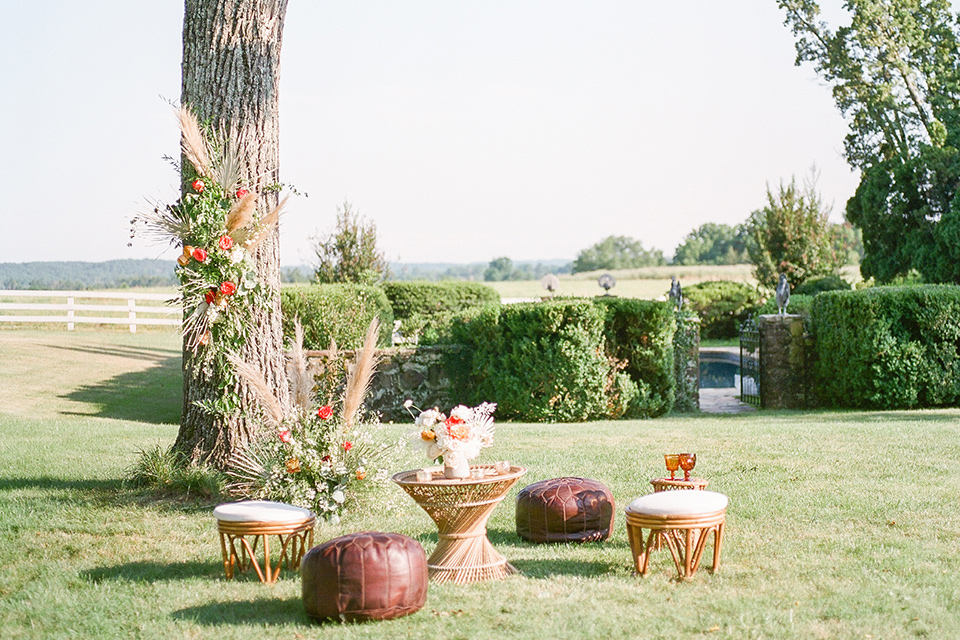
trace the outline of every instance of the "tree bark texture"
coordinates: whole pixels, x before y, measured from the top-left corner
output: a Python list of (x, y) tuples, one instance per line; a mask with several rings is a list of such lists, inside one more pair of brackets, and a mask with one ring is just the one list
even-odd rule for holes
[[(277, 193), (263, 194), (263, 187), (279, 182), (279, 132), (278, 97), (281, 43), (287, 0), (185, 0), (181, 103), (191, 109), (199, 120), (228, 135), (238, 143), (244, 183), (260, 192), (258, 215), (263, 216), (277, 204)], [(197, 401), (210, 399), (219, 390), (193, 375), (195, 361), (185, 343), (183, 353), (184, 387), (181, 425), (174, 448), (195, 460), (205, 460), (223, 469), (232, 452), (255, 435), (256, 425), (249, 418), (258, 414), (257, 401), (245, 383), (240, 382), (235, 389), (240, 400), (241, 414), (236, 416), (212, 415), (196, 406)], [(266, 381), (285, 402), (287, 393), (279, 296), (280, 279), (279, 256), (279, 236), (275, 231), (258, 249), (254, 257), (259, 279), (273, 292), (270, 307), (256, 310), (248, 322), (250, 334), (240, 357), (262, 370)]]

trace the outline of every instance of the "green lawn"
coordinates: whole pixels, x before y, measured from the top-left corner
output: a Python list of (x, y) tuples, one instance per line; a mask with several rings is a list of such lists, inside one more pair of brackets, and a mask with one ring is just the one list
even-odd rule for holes
[[(149, 501), (121, 486), (120, 480), (139, 449), (173, 441), (179, 407), (179, 341), (174, 333), (0, 331), (0, 637), (7, 638), (444, 638), (956, 638), (960, 633), (960, 411), (760, 413), (734, 416), (674, 416), (655, 420), (569, 424), (500, 424), (487, 460), (508, 459), (528, 468), (528, 474), (490, 519), (490, 539), (522, 573), (501, 582), (462, 586), (431, 584), (426, 608), (411, 616), (388, 622), (357, 625), (311, 624), (302, 612), (299, 577), (287, 573), (271, 588), (247, 578), (227, 583), (223, 576), (218, 539), (208, 504)], [(698, 474), (731, 498), (721, 571), (714, 575), (702, 568), (691, 582), (678, 583), (666, 549), (654, 557), (649, 577), (633, 577), (621, 509), (631, 498), (649, 491), (648, 479), (662, 473), (662, 452), (697, 451)], [(522, 543), (514, 533), (512, 496), (526, 483), (563, 475), (584, 475), (608, 484), (619, 506), (614, 534), (608, 542), (574, 546), (539, 546)], [(337, 525), (318, 528), (318, 542), (348, 532), (371, 529), (402, 532), (421, 541), (429, 554), (436, 542), (435, 526), (404, 493), (391, 485), (379, 495), (383, 506), (353, 510)]]

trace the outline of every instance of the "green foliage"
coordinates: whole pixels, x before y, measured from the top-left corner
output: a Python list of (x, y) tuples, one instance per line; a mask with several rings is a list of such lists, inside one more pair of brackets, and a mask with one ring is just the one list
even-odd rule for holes
[(813, 277), (837, 274), (846, 257), (837, 254), (831, 235), (828, 214), (816, 189), (814, 174), (801, 190), (793, 178), (789, 184), (780, 183), (777, 194), (767, 188), (767, 206), (752, 213), (746, 224), (750, 240), (748, 250), (754, 269), (754, 274), (760, 284), (771, 289), (775, 288), (780, 273), (785, 273), (791, 284), (796, 286)]
[(706, 223), (688, 234), (676, 250), (673, 263), (680, 265), (689, 265), (706, 264), (721, 265), (740, 264), (748, 261), (747, 246), (747, 235), (744, 225), (731, 226), (726, 224)]
[[(649, 418), (668, 413), (674, 404), (675, 379), (674, 374), (674, 351), (673, 338), (677, 328), (676, 315), (672, 304), (657, 301), (610, 297), (597, 297), (594, 303), (605, 310), (604, 325), (605, 349), (615, 368), (620, 368), (637, 391), (627, 404), (623, 417)], [(621, 417), (610, 412), (609, 417)]]
[(821, 401), (831, 406), (884, 408), (908, 408), (956, 405), (960, 399), (960, 287), (927, 285), (915, 287), (879, 287), (847, 292), (827, 292), (814, 297), (812, 318), (816, 339), (816, 361), (813, 374)]
[(850, 126), (844, 147), (850, 165), (861, 170), (861, 181), (855, 195), (847, 202), (847, 219), (862, 230), (865, 254), (860, 269), (864, 276), (886, 283), (914, 268), (929, 282), (960, 282), (960, 270), (955, 249), (960, 238), (960, 203), (957, 199), (960, 168), (960, 25), (948, 0), (854, 0), (844, 3), (851, 22), (833, 31), (820, 18), (818, 4), (812, 0), (777, 0), (786, 15), (786, 22), (797, 36), (797, 63), (810, 62), (833, 89), (834, 100)]
[(837, 275), (833, 275), (810, 279), (792, 290), (794, 294), (814, 296), (825, 291), (842, 290), (848, 290), (852, 289), (852, 285), (841, 277)]
[(318, 262), (315, 273), (316, 281), (321, 284), (346, 283), (372, 284), (383, 280), (388, 274), (388, 266), (383, 253), (377, 247), (377, 235), (375, 222), (365, 222), (358, 213), (351, 210), (351, 205), (345, 201), (342, 207), (338, 207), (334, 230), (322, 239), (316, 241), (314, 249)]
[(608, 270), (623, 269), (662, 265), (667, 264), (661, 251), (655, 249), (645, 250), (639, 240), (624, 236), (615, 236), (611, 235), (592, 246), (580, 252), (573, 264), (572, 273), (578, 273), (604, 269)]
[(180, 452), (164, 448), (158, 444), (151, 448), (139, 450), (135, 461), (127, 471), (125, 481), (131, 486), (141, 489), (145, 489), (157, 495), (184, 498), (198, 497), (204, 500), (215, 500), (224, 495), (225, 479), (223, 473), (211, 466), (202, 464), (191, 460)]
[(483, 283), (443, 281), (445, 282), (385, 282), (383, 287), (396, 319), (401, 321), (400, 332), (407, 337), (418, 337), (422, 343), (436, 342), (448, 327), (452, 318), (463, 311), (476, 307), (491, 304), (499, 304), (500, 298), (496, 291)]
[(356, 349), (362, 346), (367, 328), (374, 317), (380, 318), (381, 331), (379, 345), (390, 346), (394, 314), (382, 287), (352, 284), (337, 284), (332, 285), (306, 285), (288, 286), (281, 289), (284, 339), (289, 340), (294, 336), (294, 319), (299, 318), (305, 333), (304, 347), (308, 349), (327, 349), (332, 339), (341, 349)]
[(449, 368), (457, 400), (473, 405), (483, 401), (498, 402), (498, 415), (507, 419), (576, 421), (629, 416), (651, 417), (669, 411), (673, 402), (673, 364), (672, 337), (675, 326), (672, 311), (667, 303), (609, 297), (590, 300), (559, 299), (546, 302), (481, 308), (452, 322), (450, 341), (463, 346), (449, 356)]
[[(678, 412), (694, 412), (699, 410), (699, 395), (700, 383), (699, 360), (700, 338), (700, 323), (694, 315), (686, 311), (675, 315), (677, 328), (673, 338), (674, 355), (673, 360), (673, 370), (675, 382), (673, 411)], [(696, 364), (690, 361), (696, 353)]]
[(483, 279), (486, 281), (506, 281), (514, 278), (514, 267), (512, 261), (509, 257), (500, 257), (490, 261), (488, 268), (484, 272)]
[(754, 288), (744, 284), (726, 281), (707, 281), (685, 287), (683, 291), (686, 306), (701, 318), (700, 336), (705, 339), (715, 339), (734, 338), (738, 336), (740, 324), (745, 321), (753, 308), (760, 303), (760, 296)]

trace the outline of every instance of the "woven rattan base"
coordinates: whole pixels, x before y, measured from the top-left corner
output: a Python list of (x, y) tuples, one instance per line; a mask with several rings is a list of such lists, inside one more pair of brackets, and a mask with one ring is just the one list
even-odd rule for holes
[(442, 478), (442, 468), (433, 469), (433, 480), (418, 483), (416, 470), (398, 473), (393, 478), (434, 520), (438, 528), (438, 544), (428, 560), (428, 570), (431, 580), (439, 583), (446, 582), (462, 584), (503, 578), (517, 571), (499, 552), (495, 550), (486, 535), (486, 524), (491, 514), (509, 490), (525, 473), (526, 469), (515, 466), (506, 474), (494, 474), (492, 465), (477, 465), (473, 467), (488, 470), (492, 474), (481, 480), (472, 479), (456, 480)]
[[(218, 520), (224, 567), (227, 579), (233, 579), (235, 568), (242, 573), (253, 567), (261, 582), (271, 584), (277, 580), (281, 567), (285, 564), (289, 570), (299, 570), (300, 563), (305, 551), (313, 546), (313, 532), (315, 516), (304, 520), (291, 522), (239, 522)], [(270, 536), (277, 536), (279, 544), (279, 556), (274, 567), (271, 562)], [(264, 559), (263, 566), (257, 561), (256, 552), (262, 541)]]
[[(678, 572), (680, 581), (692, 578), (698, 567), (710, 532), (714, 533), (714, 551), (711, 571), (718, 571), (725, 524), (725, 509), (715, 512), (692, 515), (651, 515), (634, 513), (629, 511), (625, 512), (628, 537), (636, 572), (643, 576), (649, 572), (650, 553), (658, 548), (658, 542), (663, 541), (670, 550)], [(644, 529), (648, 532), (645, 538)]]

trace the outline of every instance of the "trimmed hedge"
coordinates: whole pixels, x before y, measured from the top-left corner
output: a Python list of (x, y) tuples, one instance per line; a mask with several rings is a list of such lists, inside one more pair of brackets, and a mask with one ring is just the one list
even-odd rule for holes
[(739, 327), (748, 317), (751, 310), (760, 303), (760, 296), (754, 288), (744, 284), (727, 281), (708, 281), (689, 286), (683, 289), (684, 299), (689, 309), (701, 317), (701, 339), (723, 339), (736, 338), (739, 334)]
[[(811, 307), (815, 296), (800, 294), (791, 294), (786, 310), (788, 314), (800, 315), (809, 318), (811, 311)], [(756, 315), (777, 314), (779, 311), (775, 298), (771, 297), (761, 305), (756, 308), (754, 312)]]
[(328, 349), (332, 338), (340, 349), (356, 349), (361, 347), (370, 321), (375, 317), (380, 317), (381, 325), (379, 346), (390, 346), (393, 326), (393, 315), (390, 304), (382, 288), (370, 285), (339, 284), (287, 286), (280, 289), (284, 337), (289, 340), (294, 334), (294, 319), (298, 316), (304, 329), (304, 346), (308, 349)]
[(630, 401), (623, 416), (628, 418), (657, 416), (669, 412), (674, 403), (676, 379), (674, 373), (674, 354), (673, 339), (676, 329), (676, 313), (672, 304), (657, 301), (610, 297), (596, 297), (594, 303), (605, 309), (604, 335), (607, 354), (624, 365), (623, 370), (638, 390)]
[(851, 284), (839, 276), (834, 275), (815, 278), (806, 281), (797, 286), (791, 293), (803, 295), (814, 296), (824, 292), (838, 290), (844, 291), (853, 289)]
[(567, 299), (477, 309), (453, 321), (449, 341), (464, 346), (449, 356), (449, 369), (454, 386), (453, 398), (470, 405), (485, 401), (497, 402), (499, 417), (537, 421), (580, 421), (603, 418), (646, 417), (663, 414), (672, 407), (674, 386), (672, 338), (676, 323), (669, 303), (613, 298), (599, 298), (595, 300)]
[(499, 294), (492, 288), (481, 283), (471, 282), (418, 282), (399, 281), (383, 283), (383, 287), (392, 308), (395, 319), (402, 321), (400, 331), (406, 336), (419, 336), (422, 344), (437, 342), (441, 333), (448, 327), (454, 316), (468, 309), (500, 302)]
[(960, 287), (945, 285), (928, 285), (913, 287), (877, 287), (856, 291), (826, 292), (814, 297), (811, 314), (816, 340), (816, 360), (813, 370), (815, 386), (822, 402), (831, 406), (875, 408), (906, 408), (956, 405), (960, 399)]

